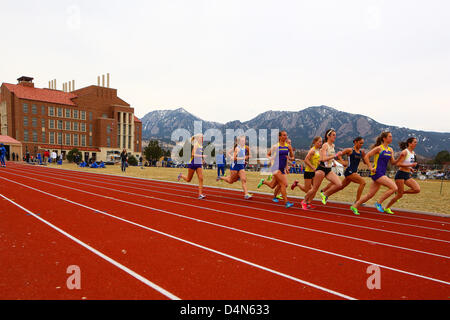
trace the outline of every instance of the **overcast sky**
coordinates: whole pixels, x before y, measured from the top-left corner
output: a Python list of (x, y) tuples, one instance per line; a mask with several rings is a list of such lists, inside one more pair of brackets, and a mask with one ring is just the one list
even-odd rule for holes
[(450, 1), (383, 0), (227, 0), (91, 1), (63, 0), (21, 1), (0, 0), (0, 21), (2, 45), (0, 49), (0, 82), (15, 83), (20, 75), (34, 76), (37, 87), (46, 87), (50, 79), (57, 79), (59, 89), (64, 81), (75, 79), (77, 88), (97, 83), (97, 75), (111, 73), (111, 86), (118, 89), (119, 96), (132, 105), (138, 118), (155, 109), (173, 109), (181, 107), (205, 120), (223, 122), (234, 120), (246, 121), (267, 110), (281, 110), (298, 111), (310, 106), (327, 105), (343, 111), (364, 114), (382, 123), (424, 130), (450, 132)]

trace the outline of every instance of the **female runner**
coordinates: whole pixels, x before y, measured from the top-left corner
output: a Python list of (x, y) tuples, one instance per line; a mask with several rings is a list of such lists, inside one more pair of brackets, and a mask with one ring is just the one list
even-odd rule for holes
[(203, 193), (203, 168), (202, 168), (204, 156), (203, 153), (203, 134), (197, 134), (191, 138), (191, 143), (193, 147), (191, 154), (191, 159), (188, 165), (188, 177), (184, 176), (181, 172), (178, 176), (178, 182), (181, 178), (187, 182), (191, 182), (195, 172), (198, 178), (199, 184), (199, 194), (198, 199), (203, 199), (206, 197)]
[[(341, 157), (342, 152), (335, 153), (335, 147), (334, 143), (336, 139), (336, 131), (332, 129), (327, 130), (324, 138), (324, 142), (320, 150), (320, 161), (319, 165), (316, 170), (311, 189), (307, 193), (304, 199), (301, 203), (302, 209), (307, 210), (308, 208), (308, 204), (310, 204), (314, 198), (324, 178), (328, 180), (333, 184), (329, 190), (329, 191), (333, 191), (341, 187), (342, 184), (338, 176), (331, 170), (333, 165), (333, 160), (336, 158)], [(321, 203), (326, 204), (326, 200), (327, 199), (323, 198)]]
[(244, 197), (247, 201), (252, 198), (252, 195), (248, 193), (246, 176), (245, 169), (245, 164), (247, 163), (250, 156), (249, 153), (249, 149), (246, 145), (246, 136), (241, 136), (237, 138), (237, 143), (234, 144), (233, 154), (230, 154), (231, 159), (234, 159), (231, 166), (230, 170), (231, 174), (227, 177), (217, 177), (217, 181), (223, 180), (230, 184), (232, 184), (240, 179), (244, 193)]
[[(387, 187), (388, 189), (378, 200), (375, 205), (379, 212), (384, 212), (382, 205), (383, 201), (385, 200), (393, 194), (398, 191), (398, 188), (392, 180), (385, 175), (389, 161), (393, 166), (398, 162), (394, 157), (394, 151), (389, 145), (392, 141), (392, 134), (389, 132), (383, 132), (376, 140), (376, 142), (368, 153), (364, 157), (365, 162), (368, 163), (371, 174), (372, 182), (370, 186), (369, 193), (354, 203), (350, 208), (355, 215), (359, 215), (358, 209), (363, 204), (375, 196), (381, 186)], [(371, 156), (374, 156), (374, 166), (372, 166), (369, 160)]]
[(258, 189), (263, 183), (272, 188), (279, 184), (281, 193), (285, 204), (285, 208), (289, 208), (293, 206), (293, 203), (288, 201), (286, 189), (288, 185), (286, 174), (286, 169), (288, 158), (294, 159), (294, 155), (292, 147), (287, 142), (288, 137), (287, 132), (283, 130), (284, 131), (279, 132), (279, 142), (270, 149), (268, 153), (268, 157), (270, 158), (274, 157), (275, 160), (273, 166), (273, 180), (271, 183), (267, 183), (263, 178), (258, 185)]
[[(304, 186), (300, 185), (298, 180), (295, 180), (291, 186), (291, 190), (295, 190), (295, 187), (299, 187), (303, 192), (307, 193), (311, 188), (313, 183), (313, 179), (315, 175), (315, 172), (319, 164), (320, 158), (320, 149), (322, 145), (322, 139), (320, 136), (316, 136), (312, 141), (311, 148), (306, 156), (304, 161), (305, 165), (304, 180)], [(311, 204), (307, 204), (309, 209), (313, 209), (316, 207)]]
[[(398, 191), (395, 197), (391, 199), (391, 200), (384, 210), (386, 213), (393, 214), (391, 206), (404, 196), (402, 194), (415, 194), (420, 193), (420, 187), (418, 183), (411, 177), (411, 173), (413, 169), (417, 164), (414, 150), (417, 145), (417, 139), (413, 137), (409, 137), (406, 141), (398, 143), (402, 151), (399, 157), (397, 166), (400, 167), (395, 177), (395, 182), (397, 186)], [(404, 191), (404, 185), (407, 185), (410, 189)]]
[(342, 155), (348, 155), (348, 165), (344, 173), (344, 177), (341, 188), (337, 189), (333, 191), (329, 191), (331, 184), (321, 191), (321, 196), (327, 199), (333, 194), (344, 189), (346, 187), (352, 182), (359, 184), (357, 192), (356, 201), (360, 199), (366, 184), (365, 180), (357, 173), (360, 162), (362, 160), (368, 165), (365, 161), (365, 152), (361, 149), (364, 144), (364, 140), (362, 137), (358, 137), (353, 140), (354, 146), (353, 148), (348, 148), (342, 151)]

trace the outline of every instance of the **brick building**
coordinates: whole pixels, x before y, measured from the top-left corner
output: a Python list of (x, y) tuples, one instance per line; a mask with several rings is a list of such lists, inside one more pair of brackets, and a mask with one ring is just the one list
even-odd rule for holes
[(0, 89), (0, 134), (9, 136), (21, 142), (23, 154), (28, 151), (32, 156), (45, 150), (54, 151), (65, 156), (70, 149), (77, 148), (83, 153), (83, 160), (87, 157), (97, 160), (109, 161), (118, 156), (123, 149), (127, 149), (128, 153), (140, 158), (142, 151), (142, 123), (134, 114), (134, 109), (126, 102), (117, 96), (117, 89), (96, 85), (90, 86), (69, 92), (60, 90), (34, 87), (33, 78), (27, 77), (20, 77), (17, 84), (3, 83)]

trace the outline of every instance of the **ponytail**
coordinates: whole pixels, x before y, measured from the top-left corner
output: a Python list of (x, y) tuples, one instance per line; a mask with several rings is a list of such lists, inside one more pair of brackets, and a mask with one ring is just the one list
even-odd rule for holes
[(370, 149), (373, 149), (381, 145), (382, 144), (384, 139), (387, 138), (390, 133), (389, 131), (384, 131), (386, 132), (383, 132), (378, 136), (374, 145), (372, 145)]
[(415, 140), (417, 139), (415, 137), (411, 137), (409, 138), (405, 141), (400, 142), (399, 145), (399, 146), (401, 150), (406, 150), (404, 149), (408, 148), (409, 144), (410, 144)]

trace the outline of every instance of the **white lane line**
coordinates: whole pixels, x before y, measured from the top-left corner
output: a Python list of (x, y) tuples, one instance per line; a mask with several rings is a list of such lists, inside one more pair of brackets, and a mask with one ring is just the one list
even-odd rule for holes
[[(321, 230), (294, 225), (277, 221), (260, 218), (249, 216), (227, 211), (205, 207), (202, 207), (186, 203), (187, 202), (181, 202), (159, 198), (154, 197), (136, 193), (129, 192), (121, 190), (116, 189), (113, 191), (117, 192), (154, 200), (162, 201), (170, 203), (192, 207), (198, 209), (222, 213), (229, 215), (237, 216), (252, 220), (254, 220), (281, 225), (293, 228), (305, 230), (313, 232), (325, 234), (363, 242), (373, 244), (394, 248), (398, 249), (437, 257), (446, 259), (450, 259), (450, 257), (443, 255), (435, 253), (389, 244), (372, 240), (365, 239), (329, 232)], [(111, 189), (97, 185), (94, 185), (80, 182), (79, 184), (89, 186), (93, 186), (97, 188), (107, 189), (105, 190), (111, 191)], [(65, 179), (55, 178), (56, 179), (66, 181)], [(191, 199), (191, 197), (183, 196), (179, 197), (185, 197)], [(38, 180), (33, 178), (27, 177), (29, 179)], [(19, 175), (17, 174), (10, 173), (14, 175)], [(73, 190), (79, 190), (78, 188)]]
[(0, 196), (11, 203), (35, 218), (39, 220), (58, 232), (90, 251), (96, 255), (110, 263), (143, 283), (157, 291), (168, 298), (172, 300), (182, 300), (176, 296), (168, 291), (149, 280), (142, 276), (125, 266), (113, 259), (92, 247), (75, 237), (56, 226), (42, 218), (38, 216), (38, 214), (34, 213), (12, 200), (8, 198), (1, 193)]
[[(443, 229), (413, 224), (391, 221), (383, 219), (377, 219), (358, 216), (358, 217), (352, 214), (344, 214), (321, 210), (316, 208), (312, 213), (322, 213), (330, 215), (354, 219), (372, 221), (379, 223), (383, 223), (411, 227), (420, 229), (424, 229), (442, 232), (450, 233), (450, 230)], [(143, 186), (152, 187), (152, 192), (165, 194), (168, 192), (154, 190), (155, 187), (159, 189), (172, 191), (173, 188), (157, 185), (153, 185), (134, 183), (121, 183), (122, 186), (131, 188), (141, 190)], [(252, 208), (266, 210), (257, 207), (251, 206), (254, 202), (250, 202), (242, 199), (223, 196), (222, 194), (212, 194), (218, 198), (229, 199), (235, 201), (244, 202)], [(82, 178), (76, 175), (72, 174), (70, 176), (76, 179), (86, 181), (97, 182), (117, 186), (117, 183), (105, 182), (105, 179), (95, 180)], [(282, 206), (267, 202), (259, 203), (275, 207), (282, 208)], [(219, 203), (223, 204), (223, 202), (206, 198), (205, 201)], [(66, 175), (52, 172), (52, 176), (61, 177)], [(185, 189), (177, 190), (190, 195), (190, 191)], [(248, 207), (233, 203), (226, 203), (230, 205), (242, 207)], [(292, 208), (305, 214), (303, 210), (296, 207)], [(181, 197), (192, 198), (191, 196), (176, 194)], [(330, 208), (336, 208), (342, 210), (346, 210), (343, 208), (339, 208), (330, 206), (326, 206)], [(280, 213), (283, 214), (298, 217), (298, 215), (296, 215), (285, 213)], [(41, 174), (28, 172), (31, 174), (39, 175)], [(389, 218), (396, 216), (388, 215)], [(310, 217), (308, 218), (319, 219), (315, 217)], [(325, 220), (329, 222), (334, 222), (336, 221)], [(141, 186), (141, 188), (135, 187), (133, 186)], [(263, 200), (268, 200), (261, 198), (257, 198)], [(337, 220), (336, 223), (340, 223)]]
[[(118, 217), (103, 211), (54, 195), (26, 185), (21, 183), (0, 177), (5, 180), (44, 194), (84, 208), (97, 213), (105, 215), (118, 220), (138, 227), (164, 236), (184, 243), (234, 260), (271, 273), (314, 288), (337, 296), (349, 300), (356, 300), (355, 298), (321, 286), (289, 275), (275, 270), (225, 253), (184, 239), (172, 235), (134, 222), (123, 218)], [(35, 215), (33, 216), (37, 218), (49, 225), (56, 230), (68, 236), (73, 240), (81, 244), (95, 253), (101, 253), (66, 233), (62, 230)], [(31, 212), (17, 204), (0, 194), (3, 197), (29, 213)]]
[[(324, 250), (286, 241), (276, 238), (266, 236), (239, 229), (217, 224), (199, 219), (190, 217), (160, 209), (158, 209), (127, 201), (93, 193), (86, 191), (76, 189), (61, 185), (57, 185), (80, 192), (89, 194), (97, 197), (101, 197), (115, 201), (143, 208), (168, 214), (203, 223), (217, 226), (222, 228), (236, 231), (241, 233), (250, 234), (254, 236), (269, 239), (278, 242), (287, 244), (322, 253), (358, 262), (369, 265), (377, 265), (383, 268), (393, 271), (424, 279), (445, 284), (450, 286), (450, 282), (418, 274), (395, 268), (347, 256)], [(45, 192), (24, 184), (1, 177), (0, 178), (17, 184), (22, 186), (48, 195), (91, 210), (97, 213), (102, 213), (114, 218), (128, 222), (129, 221), (84, 205), (49, 193)], [(135, 225), (139, 225), (133, 222), (129, 222)]]
[[(324, 222), (332, 224), (336, 224), (365, 229), (375, 231), (394, 234), (410, 237), (428, 240), (446, 243), (450, 243), (450, 241), (446, 240), (429, 237), (422, 236), (406, 233), (391, 230), (387, 230), (378, 228), (370, 227), (348, 223), (334, 221), (313, 217), (308, 216), (291, 214), (262, 208), (251, 207), (251, 209), (266, 212), (279, 214), (281, 215), (292, 216), (297, 218), (313, 220)], [(250, 207), (218, 201), (212, 200), (204, 199), (201, 201), (208, 202), (206, 201), (222, 204), (248, 209)], [(19, 176), (34, 180), (39, 180), (34, 178), (15, 173), (8, 172), (10, 174)], [(113, 191), (125, 193), (133, 195), (141, 195), (135, 193), (127, 192), (115, 189)], [(95, 185), (95, 187), (106, 189), (111, 191), (111, 188), (102, 187), (102, 186)], [(78, 184), (90, 186), (94, 186), (86, 183), (78, 182)], [(192, 199), (192, 197), (184, 196), (177, 194), (177, 196)], [(38, 176), (43, 176), (40, 174), (30, 172), (30, 174)], [(161, 201), (169, 201), (162, 198), (155, 198)], [(67, 181), (67, 179), (59, 178), (53, 178), (60, 180)], [(202, 206), (197, 208), (203, 208)]]
[[(86, 172), (84, 171), (59, 168), (39, 167), (39, 170), (44, 171), (50, 171), (54, 172), (61, 171), (69, 172), (74, 174), (79, 173), (86, 176), (107, 176), (116, 178), (120, 181), (128, 181), (139, 180), (145, 183), (145, 186), (154, 186), (151, 184), (147, 184), (147, 182), (153, 182), (166, 183), (184, 186), (186, 187), (186, 192), (192, 190), (196, 187), (191, 184), (187, 183), (175, 182), (168, 180), (151, 179), (136, 177), (129, 177), (115, 174)], [(439, 220), (397, 215), (389, 215), (389, 218), (399, 218), (411, 220), (425, 221), (426, 222), (440, 224), (450, 224), (450, 222)], [(237, 189), (205, 185), (204, 188), (216, 190), (220, 192), (224, 190), (236, 193), (242, 193), (242, 191)], [(448, 219), (450, 215), (429, 212), (427, 213), (419, 213), (424, 215), (428, 215), (431, 217), (440, 217)], [(379, 217), (379, 213), (367, 211), (362, 211), (362, 213), (373, 215)], [(271, 193), (267, 193), (254, 191), (254, 193), (262, 195), (271, 195)], [(329, 207), (344, 210), (342, 207), (327, 205)], [(349, 215), (336, 214), (339, 215), (356, 218), (363, 218), (361, 217), (356, 217)], [(294, 196), (290, 197), (301, 200), (303, 197)], [(398, 208), (402, 212), (408, 213), (408, 211)], [(267, 204), (276, 206), (276, 205), (268, 202)], [(22, 165), (19, 167), (23, 168), (27, 166)], [(330, 212), (322, 211), (322, 212), (330, 214)], [(381, 221), (377, 219), (373, 219), (371, 220)], [(330, 204), (334, 203), (330, 200)], [(414, 214), (418, 212), (410, 212)], [(140, 183), (135, 185), (141, 185)], [(235, 198), (229, 198), (235, 200)], [(299, 210), (299, 208), (293, 208)], [(382, 221), (388, 221), (387, 219)]]

